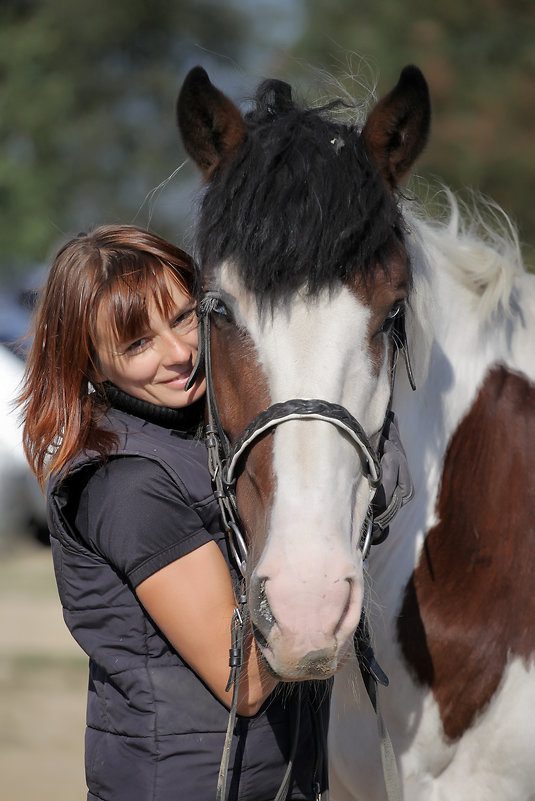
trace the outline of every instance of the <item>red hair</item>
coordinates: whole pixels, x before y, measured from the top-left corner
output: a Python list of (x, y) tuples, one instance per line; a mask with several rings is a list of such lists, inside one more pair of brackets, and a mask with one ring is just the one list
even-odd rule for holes
[(96, 323), (98, 310), (106, 310), (112, 331), (119, 341), (134, 338), (148, 326), (147, 299), (153, 299), (161, 313), (169, 313), (173, 303), (169, 290), (169, 281), (174, 282), (187, 296), (196, 297), (199, 291), (198, 274), (189, 255), (156, 235), (133, 226), (102, 226), (87, 234), (81, 234), (64, 245), (55, 258), (37, 308), (33, 325), (33, 342), (27, 363), (23, 388), (18, 400), (23, 408), (23, 440), (27, 459), (42, 486), (50, 475), (67, 468), (79, 452), (96, 451), (104, 458), (116, 445), (116, 436), (98, 425), (107, 407), (104, 393), (91, 391), (91, 385), (99, 382), (95, 361)]

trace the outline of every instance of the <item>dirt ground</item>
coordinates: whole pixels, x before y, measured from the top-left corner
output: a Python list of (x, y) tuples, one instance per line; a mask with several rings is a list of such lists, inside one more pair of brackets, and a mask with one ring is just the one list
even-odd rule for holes
[(83, 747), (87, 677), (87, 658), (71, 637), (63, 621), (53, 575), (50, 549), (32, 541), (29, 537), (22, 537), (0, 545), (0, 801), (82, 801), (86, 796), (83, 762)]

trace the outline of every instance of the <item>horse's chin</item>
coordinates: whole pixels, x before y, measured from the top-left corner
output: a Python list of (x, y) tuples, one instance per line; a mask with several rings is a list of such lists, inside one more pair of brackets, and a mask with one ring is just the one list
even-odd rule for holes
[(336, 644), (331, 648), (326, 648), (319, 651), (313, 651), (297, 659), (285, 655), (284, 648), (279, 647), (272, 649), (268, 643), (258, 641), (259, 649), (266, 668), (270, 675), (280, 681), (289, 682), (312, 680), (326, 680), (332, 677), (345, 663), (351, 651), (351, 641), (346, 642), (341, 648)]

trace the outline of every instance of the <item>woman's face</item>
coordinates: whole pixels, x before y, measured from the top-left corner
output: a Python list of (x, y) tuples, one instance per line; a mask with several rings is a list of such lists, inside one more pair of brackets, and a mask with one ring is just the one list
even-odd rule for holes
[(168, 317), (160, 313), (153, 300), (147, 301), (149, 321), (148, 327), (134, 340), (116, 342), (107, 317), (102, 309), (97, 315), (96, 348), (101, 380), (108, 380), (130, 395), (157, 405), (178, 408), (186, 407), (202, 396), (205, 390), (204, 378), (199, 379), (187, 392), (185, 387), (196, 359), (198, 347), (197, 320), (194, 301), (182, 292), (174, 282), (169, 281), (168, 286), (173, 302), (173, 307)]

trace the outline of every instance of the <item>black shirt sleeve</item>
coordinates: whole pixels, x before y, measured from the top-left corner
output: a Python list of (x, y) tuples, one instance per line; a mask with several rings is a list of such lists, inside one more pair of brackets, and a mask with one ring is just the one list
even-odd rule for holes
[(128, 456), (111, 459), (93, 474), (82, 492), (76, 518), (76, 527), (89, 546), (114, 566), (135, 587), (158, 570), (213, 539), (195, 510), (191, 508), (181, 491), (162, 466), (148, 458)]

